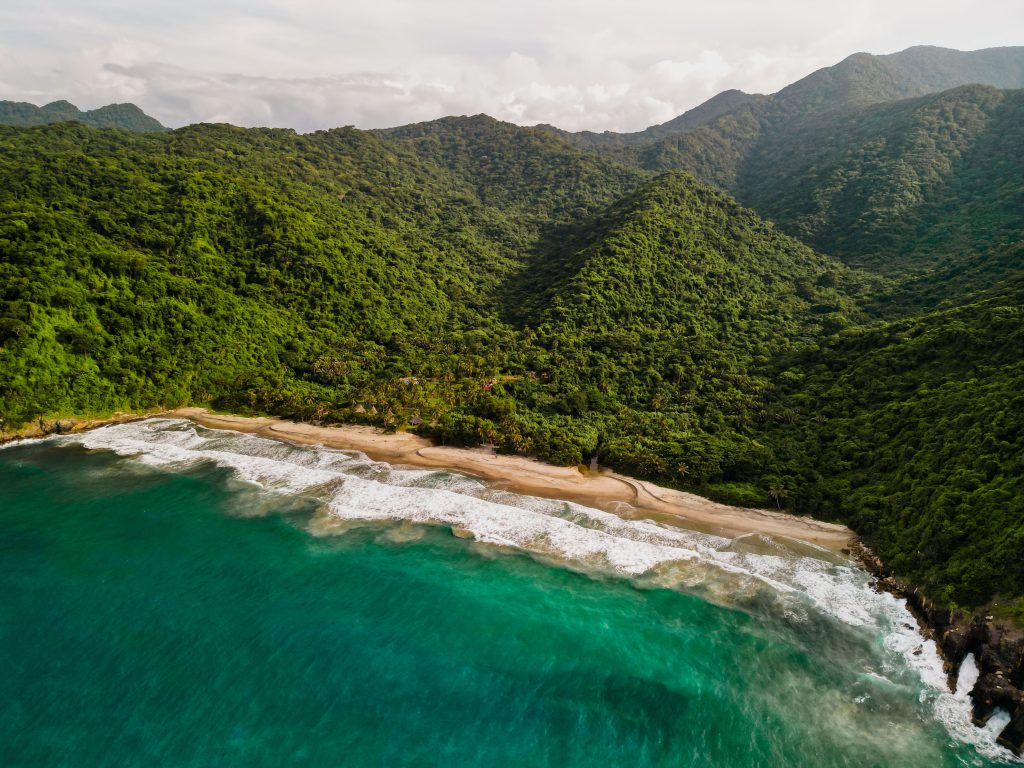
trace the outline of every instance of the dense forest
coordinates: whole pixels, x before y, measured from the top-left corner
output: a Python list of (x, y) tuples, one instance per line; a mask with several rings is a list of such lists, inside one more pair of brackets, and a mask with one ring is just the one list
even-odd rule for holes
[(1024, 270), (1020, 267), (1024, 213), (1023, 98), (1003, 72), (1020, 49), (955, 62), (934, 48), (911, 56), (852, 58), (768, 98), (728, 92), (672, 122), (635, 134), (566, 134), (550, 127), (522, 128), (477, 115), (372, 132), (347, 128), (311, 133), (202, 124), (167, 132), (90, 126), (77, 117), (0, 129), (0, 423), (5, 431), (36, 419), (191, 404), (325, 422), (360, 422), (419, 432), (458, 446), (486, 443), (565, 465), (591, 461), (741, 505), (777, 507), (847, 522), (894, 568), (941, 601), (1024, 616)]

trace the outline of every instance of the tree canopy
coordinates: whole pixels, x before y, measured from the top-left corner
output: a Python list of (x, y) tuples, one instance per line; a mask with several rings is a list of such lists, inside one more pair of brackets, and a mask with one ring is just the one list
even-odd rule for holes
[[(846, 521), (897, 569), (946, 602), (1021, 604), (1024, 540), (1021, 228), (1021, 159), (1009, 151), (1020, 131), (1020, 93), (977, 87), (815, 117), (776, 146), (762, 132), (770, 101), (738, 95), (680, 124), (680, 133), (589, 149), (550, 130), (519, 128), (478, 115), (368, 133), (350, 128), (311, 133), (202, 124), (164, 133), (100, 130), (74, 122), (0, 130), (0, 417), (7, 428), (38, 418), (192, 404), (329, 422), (362, 422), (415, 430), (454, 445), (489, 444), (566, 465), (590, 460), (741, 505), (770, 506)], [(778, 226), (683, 170), (655, 171), (640, 155), (656, 146), (670, 157), (703, 157), (688, 166), (774, 218)], [(831, 144), (819, 137), (848, 125)]]

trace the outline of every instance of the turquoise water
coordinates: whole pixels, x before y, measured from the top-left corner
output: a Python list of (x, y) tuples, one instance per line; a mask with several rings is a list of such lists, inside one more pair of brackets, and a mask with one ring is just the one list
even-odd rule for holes
[(0, 450), (0, 766), (902, 766), (1003, 765), (989, 734), (966, 725), (966, 701), (928, 683), (938, 661), (903, 621), (900, 604), (868, 590), (866, 576), (845, 564), (757, 539), (735, 542), (612, 521), (578, 507), (494, 492), (473, 480), (443, 473), (395, 470), (353, 454), (290, 447), (257, 438), (197, 429), (185, 422), (151, 422)]

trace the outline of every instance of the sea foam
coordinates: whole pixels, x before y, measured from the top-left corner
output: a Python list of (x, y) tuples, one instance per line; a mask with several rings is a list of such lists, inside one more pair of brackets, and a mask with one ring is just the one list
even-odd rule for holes
[(584, 572), (610, 572), (656, 584), (694, 589), (710, 599), (732, 604), (756, 597), (773, 603), (783, 616), (799, 622), (813, 612), (881, 638), (887, 673), (911, 667), (923, 683), (921, 696), (954, 738), (974, 744), (987, 757), (1009, 759), (1009, 753), (994, 742), (1002, 714), (985, 730), (972, 726), (968, 690), (950, 693), (935, 642), (923, 639), (904, 601), (872, 588), (870, 575), (852, 562), (838, 562), (826, 552), (790, 551), (761, 536), (753, 547), (748, 536), (734, 539), (668, 526), (651, 520), (630, 519), (575, 503), (526, 496), (491, 488), (481, 480), (455, 473), (395, 467), (371, 460), (360, 452), (294, 445), (226, 430), (210, 430), (181, 419), (149, 419), (51, 439), (114, 452), (152, 466), (181, 470), (207, 462), (229, 469), (237, 479), (277, 493), (309, 495), (319, 501), (324, 514), (337, 521), (395, 521), (446, 526), (483, 544), (513, 548)]

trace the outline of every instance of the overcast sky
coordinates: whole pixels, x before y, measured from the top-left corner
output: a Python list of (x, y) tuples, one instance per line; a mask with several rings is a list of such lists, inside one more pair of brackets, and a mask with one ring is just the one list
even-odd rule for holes
[(766, 94), (857, 51), (888, 53), (921, 43), (964, 49), (1024, 44), (1023, 0), (618, 0), (507, 0), (335, 0), (2, 0), (0, 7), (0, 98), (43, 103), (64, 98), (84, 109), (130, 100), (170, 127), (201, 121), (292, 127), (302, 131), (352, 124), (363, 128), (391, 126), (453, 114), (484, 113), (520, 124), (551, 123), (571, 130), (636, 130), (670, 119), (727, 87)]

